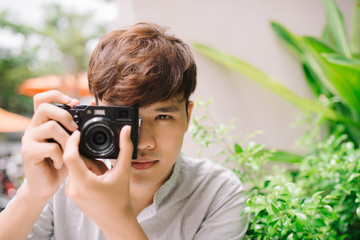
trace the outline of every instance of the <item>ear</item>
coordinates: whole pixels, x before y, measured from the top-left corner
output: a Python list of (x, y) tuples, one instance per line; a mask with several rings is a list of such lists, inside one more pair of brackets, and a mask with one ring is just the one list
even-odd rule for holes
[(194, 106), (194, 102), (193, 101), (189, 101), (187, 109), (187, 114), (188, 112), (187, 117), (187, 123), (186, 132), (188, 129), (191, 117), (192, 111)]

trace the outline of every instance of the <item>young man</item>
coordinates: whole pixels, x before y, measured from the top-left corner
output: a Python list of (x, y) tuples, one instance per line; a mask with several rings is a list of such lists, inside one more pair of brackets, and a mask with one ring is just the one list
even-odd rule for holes
[[(22, 140), (22, 151), (26, 180), (13, 201), (0, 215), (0, 239), (51, 239), (169, 239), (242, 239), (247, 229), (247, 217), (242, 214), (245, 204), (245, 196), (242, 184), (232, 172), (215, 164), (208, 160), (190, 158), (180, 153), (184, 135), (188, 127), (193, 106), (189, 98), (196, 86), (196, 66), (188, 46), (180, 40), (166, 34), (164, 29), (154, 24), (139, 23), (126, 30), (115, 31), (105, 35), (101, 40), (91, 56), (88, 73), (89, 86), (97, 105), (124, 105), (137, 107), (143, 122), (139, 130), (138, 157), (132, 160), (133, 146), (130, 137), (130, 127), (122, 127), (119, 143), (120, 151), (117, 160), (111, 160), (113, 167), (109, 169), (103, 162), (86, 158), (80, 155), (78, 150), (80, 134), (72, 117), (67, 111), (51, 104), (53, 102), (73, 106), (79, 102), (54, 90), (34, 96), (34, 116)], [(68, 134), (64, 127), (73, 133)], [(52, 138), (57, 142), (48, 142)]]

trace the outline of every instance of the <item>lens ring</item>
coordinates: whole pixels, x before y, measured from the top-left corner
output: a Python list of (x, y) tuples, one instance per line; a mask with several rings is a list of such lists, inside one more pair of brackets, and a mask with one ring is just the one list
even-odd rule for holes
[(111, 143), (112, 136), (110, 131), (102, 124), (97, 124), (95, 123), (86, 133), (86, 144), (88, 144), (90, 149), (94, 152), (98, 152), (99, 153), (108, 149)]
[(112, 126), (112, 122), (105, 118), (99, 117), (95, 117), (97, 118), (93, 118), (84, 124), (82, 131), (82, 142), (83, 150), (89, 154), (85, 154), (89, 156), (106, 157), (112, 154), (117, 145), (116, 132)]

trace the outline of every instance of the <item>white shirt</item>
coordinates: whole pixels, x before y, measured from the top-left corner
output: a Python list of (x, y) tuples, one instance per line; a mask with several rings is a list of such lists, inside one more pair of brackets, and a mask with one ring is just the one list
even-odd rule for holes
[[(137, 217), (138, 221), (148, 238), (156, 240), (199, 239), (219, 239), (223, 240), (242, 239), (247, 229), (247, 216), (242, 214), (246, 204), (246, 199), (243, 186), (237, 176), (230, 170), (204, 159), (193, 159), (181, 154), (176, 162), (171, 176), (155, 194), (153, 203), (142, 211)], [(107, 238), (96, 225), (81, 212), (74, 202), (67, 197), (64, 190), (64, 184), (48, 203), (44, 209), (28, 238), (29, 239), (99, 240)]]

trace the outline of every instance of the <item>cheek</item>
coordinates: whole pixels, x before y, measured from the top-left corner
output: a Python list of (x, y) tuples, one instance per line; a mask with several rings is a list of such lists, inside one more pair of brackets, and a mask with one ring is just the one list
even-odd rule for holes
[(183, 140), (184, 135), (186, 130), (186, 126), (185, 125), (181, 126), (177, 125), (177, 127), (171, 127), (169, 126), (165, 128), (159, 129), (159, 131), (157, 131), (157, 135), (156, 140), (157, 148), (161, 150), (163, 155), (164, 154), (169, 155), (174, 155), (177, 157), (178, 153), (179, 153), (182, 146)]

